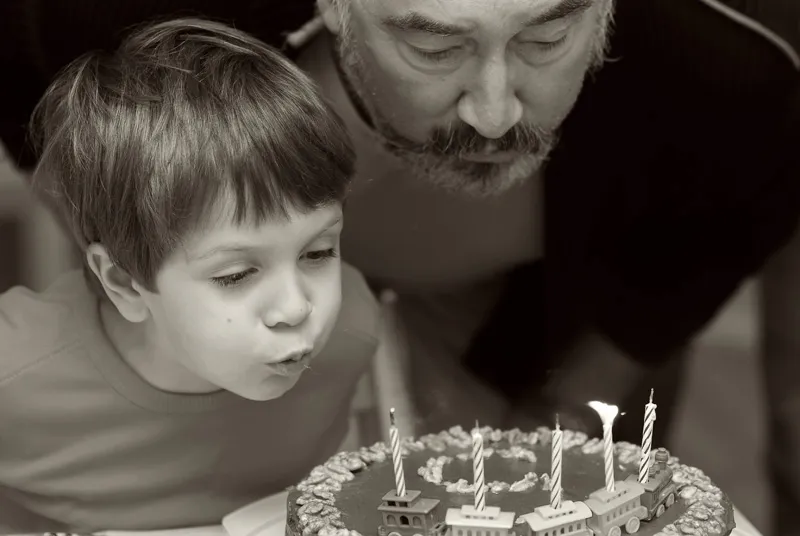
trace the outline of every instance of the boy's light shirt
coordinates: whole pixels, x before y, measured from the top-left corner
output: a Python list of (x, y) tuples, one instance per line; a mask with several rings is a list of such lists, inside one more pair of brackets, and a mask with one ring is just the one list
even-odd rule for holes
[(101, 356), (97, 346), (82, 347), (85, 333), (98, 338), (97, 321), (80, 317), (97, 308), (97, 299), (89, 293), (80, 273), (67, 274), (43, 296), (18, 288), (0, 297), (0, 404), (4, 409), (0, 417), (0, 487), (14, 491), (14, 501), (41, 516), (78, 526), (90, 523), (97, 529), (114, 525), (120, 529), (150, 530), (161, 527), (200, 526), (218, 523), (226, 514), (293, 484), (314, 466), (336, 452), (347, 432), (350, 406), (359, 380), (369, 368), (376, 347), (380, 313), (378, 305), (360, 274), (343, 263), (343, 305), (333, 336), (294, 388), (276, 400), (255, 403), (223, 391), (206, 395), (175, 395), (159, 391), (134, 378), (119, 357)]

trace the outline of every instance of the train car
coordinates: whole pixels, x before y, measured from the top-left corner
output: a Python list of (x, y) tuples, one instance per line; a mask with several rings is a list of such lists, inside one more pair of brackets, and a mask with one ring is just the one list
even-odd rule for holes
[(515, 513), (502, 511), (499, 507), (488, 506), (481, 510), (477, 510), (471, 505), (464, 505), (459, 508), (448, 508), (444, 524), (438, 527), (440, 536), (526, 536), (518, 535), (514, 525), (515, 519)]
[(382, 515), (383, 524), (378, 526), (378, 536), (435, 536), (435, 517), (440, 501), (436, 499), (424, 498), (419, 491), (407, 490), (405, 495), (399, 497), (393, 490), (383, 496), (382, 503), (378, 508)]
[(563, 501), (560, 509), (554, 509), (549, 504), (535, 508), (533, 512), (521, 516), (526, 523), (530, 530), (530, 536), (593, 536), (593, 531), (589, 528), (587, 521), (592, 515), (591, 509), (583, 502)]
[(609, 492), (604, 488), (591, 493), (585, 504), (592, 511), (592, 516), (588, 518), (587, 524), (595, 536), (620, 536), (623, 527), (631, 535), (639, 530), (641, 521), (648, 513), (647, 508), (641, 504), (641, 498), (645, 491), (642, 485), (635, 481), (625, 481), (615, 482), (615, 492)]
[[(661, 448), (656, 451), (653, 464), (650, 469), (648, 481), (642, 485), (645, 491), (641, 498), (642, 503), (647, 509), (647, 515), (642, 519), (649, 521), (662, 515), (666, 509), (674, 504), (678, 493), (678, 485), (673, 479), (673, 471), (667, 464), (669, 453), (666, 449)], [(626, 481), (639, 483), (636, 475), (630, 475)]]

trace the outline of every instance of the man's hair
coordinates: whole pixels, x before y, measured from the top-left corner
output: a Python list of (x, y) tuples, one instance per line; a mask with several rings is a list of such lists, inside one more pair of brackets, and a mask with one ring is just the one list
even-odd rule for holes
[(101, 243), (114, 263), (151, 291), (155, 291), (155, 277), (164, 260), (188, 233), (202, 225), (217, 202), (228, 194), (235, 203), (235, 223), (285, 218), (291, 209), (305, 213), (344, 200), (354, 171), (354, 153), (344, 125), (323, 101), (312, 81), (279, 52), (245, 33), (215, 22), (199, 19), (179, 19), (146, 25), (131, 33), (114, 53), (94, 52), (82, 56), (61, 71), (38, 104), (31, 121), (31, 134), (41, 158), (34, 174), (34, 185), (50, 196), (83, 251), (90, 243)]

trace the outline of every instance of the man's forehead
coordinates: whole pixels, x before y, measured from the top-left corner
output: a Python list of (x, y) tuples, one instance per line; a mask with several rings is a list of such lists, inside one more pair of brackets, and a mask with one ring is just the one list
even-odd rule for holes
[(378, 23), (392, 29), (404, 31), (425, 31), (428, 27), (436, 34), (440, 30), (453, 30), (453, 33), (464, 33), (478, 27), (512, 23), (524, 26), (532, 26), (560, 19), (589, 8), (597, 0), (356, 0), (376, 18)]

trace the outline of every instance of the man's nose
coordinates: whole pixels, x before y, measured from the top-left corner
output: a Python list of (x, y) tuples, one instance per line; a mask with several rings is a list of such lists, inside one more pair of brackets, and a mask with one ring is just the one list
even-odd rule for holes
[(475, 80), (468, 87), (458, 104), (459, 118), (471, 126), (484, 137), (490, 139), (497, 139), (501, 137), (521, 120), (523, 111), (521, 103), (517, 97), (512, 83), (510, 69), (505, 59), (499, 58), (488, 61)]

